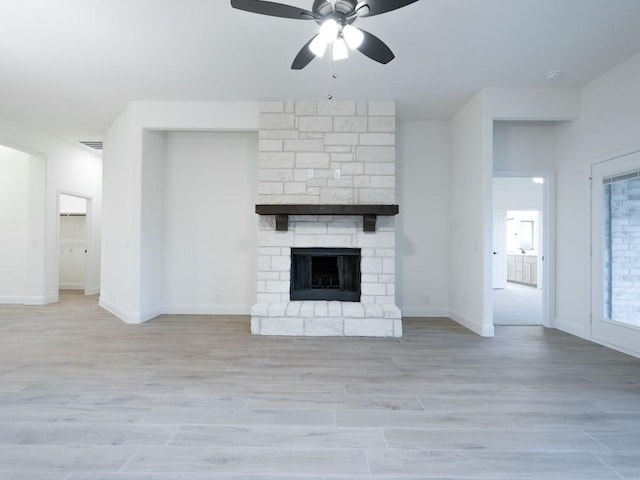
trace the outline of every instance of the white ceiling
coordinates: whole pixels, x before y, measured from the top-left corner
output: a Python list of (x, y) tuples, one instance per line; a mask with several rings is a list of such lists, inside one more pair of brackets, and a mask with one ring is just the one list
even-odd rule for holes
[[(357, 20), (356, 25), (385, 40), (397, 57), (384, 67), (355, 52), (348, 60), (334, 63), (338, 79), (332, 79), (330, 59), (316, 59), (303, 71), (291, 71), (290, 65), (301, 46), (315, 34), (317, 27), (313, 22), (275, 18), (232, 9), (228, 0), (0, 0), (0, 114), (71, 140), (98, 140), (110, 123), (129, 102), (136, 100), (206, 101), (224, 99), (311, 98), (396, 99), (403, 119), (449, 119), (478, 89), (488, 86), (536, 87), (573, 87), (582, 85), (640, 50), (640, 0), (423, 0), (387, 14)], [(313, 0), (292, 0), (290, 4), (309, 9)], [(558, 69), (562, 76), (556, 81), (547, 80), (546, 73)]]

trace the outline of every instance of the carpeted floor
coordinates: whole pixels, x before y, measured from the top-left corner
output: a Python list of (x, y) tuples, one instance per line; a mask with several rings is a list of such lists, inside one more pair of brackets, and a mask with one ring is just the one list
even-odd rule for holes
[(542, 290), (532, 287), (515, 283), (507, 282), (507, 288), (503, 289), (493, 289), (494, 325), (542, 325)]

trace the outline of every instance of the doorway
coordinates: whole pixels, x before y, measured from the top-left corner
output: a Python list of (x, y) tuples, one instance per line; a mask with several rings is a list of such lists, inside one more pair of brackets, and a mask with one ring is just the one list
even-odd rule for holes
[(58, 203), (59, 207), (58, 240), (58, 290), (81, 290), (86, 295), (90, 294), (91, 263), (90, 258), (90, 198), (76, 194), (59, 192)]
[(492, 296), (494, 325), (547, 325), (545, 295), (545, 237), (545, 225), (548, 224), (545, 203), (545, 178), (529, 176), (495, 176), (493, 184), (493, 283)]

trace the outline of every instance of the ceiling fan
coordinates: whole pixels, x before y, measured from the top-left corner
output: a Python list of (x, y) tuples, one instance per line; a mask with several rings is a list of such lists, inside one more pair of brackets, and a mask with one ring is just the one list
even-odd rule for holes
[(303, 69), (316, 57), (322, 57), (330, 45), (333, 60), (340, 60), (348, 57), (348, 49), (356, 49), (366, 56), (382, 64), (387, 64), (395, 57), (393, 53), (385, 43), (377, 37), (367, 31), (357, 28), (352, 25), (358, 17), (368, 17), (388, 12), (408, 5), (419, 0), (314, 0), (311, 11), (293, 6), (261, 0), (231, 0), (231, 6), (237, 9), (260, 14), (291, 19), (306, 20), (312, 20), (320, 25), (319, 33), (305, 44), (294, 59), (291, 68), (295, 70)]

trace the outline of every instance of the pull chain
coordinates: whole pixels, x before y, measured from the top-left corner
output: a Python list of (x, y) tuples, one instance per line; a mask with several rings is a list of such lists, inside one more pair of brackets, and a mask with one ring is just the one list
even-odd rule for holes
[[(334, 63), (335, 63), (333, 56), (333, 51), (331, 51), (330, 68), (331, 79), (336, 80), (338, 79), (338, 75), (335, 71), (334, 67), (335, 67)], [(332, 100), (334, 95), (330, 93), (326, 96), (328, 100)]]

